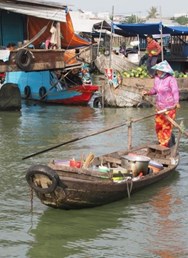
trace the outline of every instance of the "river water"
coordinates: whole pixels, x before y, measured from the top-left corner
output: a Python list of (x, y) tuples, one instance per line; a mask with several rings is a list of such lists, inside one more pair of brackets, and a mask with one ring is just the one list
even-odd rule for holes
[[(188, 138), (182, 137), (180, 147), (181, 160), (176, 172), (173, 176), (157, 184), (139, 192), (126, 199), (107, 205), (90, 209), (64, 211), (49, 208), (41, 204), (39, 200), (34, 198), (33, 209), (31, 213), (31, 201), (29, 188), (25, 179), (25, 173), (30, 165), (38, 163), (46, 163), (53, 158), (62, 159), (67, 159), (84, 156), (91, 152), (98, 155), (121, 149), (127, 146), (126, 128), (121, 128), (75, 142), (22, 161), (23, 157), (76, 137), (80, 137), (126, 121), (129, 117), (140, 118), (155, 112), (153, 108), (111, 108), (75, 107), (37, 105), (23, 102), (21, 112), (0, 112), (0, 167), (0, 205), (0, 257), (10, 258), (14, 257), (47, 258), (57, 258), (61, 257), (72, 258), (123, 258), (127, 257), (134, 258), (149, 258), (153, 257), (172, 258), (188, 257), (188, 193), (187, 189), (188, 179)], [(144, 142), (155, 138), (153, 117), (134, 125), (133, 130), (134, 138), (133, 145)], [(184, 125), (188, 129), (188, 102), (182, 102), (177, 117), (177, 123), (184, 119)]]

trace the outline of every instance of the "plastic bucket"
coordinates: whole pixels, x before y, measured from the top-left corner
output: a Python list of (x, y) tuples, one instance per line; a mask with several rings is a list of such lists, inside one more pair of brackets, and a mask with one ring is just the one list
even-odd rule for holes
[(155, 161), (151, 160), (149, 163), (148, 167), (152, 169), (154, 173), (156, 173), (163, 169), (163, 165), (162, 164)]

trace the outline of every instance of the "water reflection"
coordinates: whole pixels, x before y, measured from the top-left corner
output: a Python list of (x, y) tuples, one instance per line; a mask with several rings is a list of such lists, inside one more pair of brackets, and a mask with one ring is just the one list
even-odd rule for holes
[[(28, 253), (29, 257), (37, 257), (41, 254), (45, 256), (42, 257), (90, 257), (85, 254), (89, 253), (88, 247), (88, 243), (93, 250), (93, 241), (97, 241), (97, 238), (102, 234), (113, 228), (117, 228), (121, 224), (119, 220), (118, 222), (119, 217), (122, 212), (117, 205), (107, 205), (105, 208), (87, 209), (75, 211), (60, 211), (49, 209), (45, 211), (38, 224), (37, 227), (30, 232), (35, 238), (35, 243), (29, 251)], [(92, 257), (99, 257), (99, 255), (91, 256)], [(121, 206), (125, 211), (125, 207)], [(117, 208), (120, 213), (117, 212)]]
[(157, 255), (162, 258), (176, 258), (181, 256), (183, 250), (186, 245), (186, 241), (182, 237), (180, 229), (179, 221), (175, 218), (173, 213), (178, 212), (178, 207), (182, 205), (181, 199), (176, 196), (173, 196), (172, 187), (168, 186), (169, 187), (162, 188), (157, 195), (150, 203), (153, 207), (153, 216), (156, 218), (152, 226), (157, 229), (150, 232), (152, 236), (152, 240), (151, 242), (150, 249), (153, 254)]

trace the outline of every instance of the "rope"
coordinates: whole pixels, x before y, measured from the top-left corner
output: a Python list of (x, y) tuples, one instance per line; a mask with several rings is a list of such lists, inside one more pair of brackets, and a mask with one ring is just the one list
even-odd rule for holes
[(22, 49), (26, 47), (32, 43), (37, 39), (44, 33), (48, 26), (49, 22), (48, 23), (48, 24), (43, 27), (29, 42), (22, 46), (23, 47), (18, 48), (18, 50)]
[(30, 205), (31, 203), (30, 209), (31, 214), (33, 211), (33, 190), (34, 189), (30, 188)]
[[(132, 190), (133, 184), (133, 183), (132, 179), (130, 179), (126, 181), (127, 183), (127, 194), (129, 199), (130, 199), (130, 195)], [(130, 183), (130, 188), (129, 185), (129, 181)]]

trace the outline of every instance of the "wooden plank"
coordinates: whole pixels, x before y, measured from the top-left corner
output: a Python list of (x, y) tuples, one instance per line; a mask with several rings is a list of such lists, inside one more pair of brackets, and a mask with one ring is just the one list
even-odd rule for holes
[[(79, 62), (79, 61), (74, 64), (68, 64), (64, 62), (64, 56), (65, 50), (55, 50), (37, 49), (29, 49), (29, 50), (33, 55), (34, 59), (30, 71), (36, 70), (34, 71), (40, 70), (59, 69), (65, 68), (66, 67), (81, 66), (81, 62)], [(13, 50), (15, 51), (11, 51), (9, 59), (9, 61), (5, 62), (4, 63), (1, 59), (0, 62), (0, 72), (20, 71), (20, 68), (17, 66), (16, 61), (16, 55), (18, 51), (19, 50)]]

